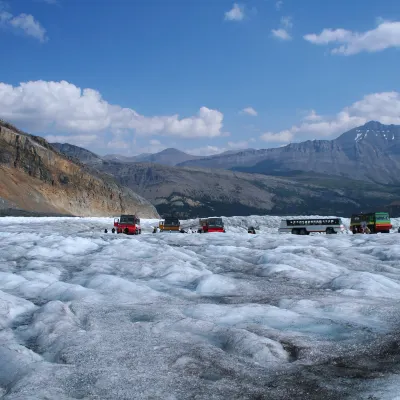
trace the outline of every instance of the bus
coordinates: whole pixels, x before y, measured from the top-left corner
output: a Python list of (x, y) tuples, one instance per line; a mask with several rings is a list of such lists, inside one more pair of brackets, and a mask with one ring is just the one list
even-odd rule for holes
[(373, 212), (369, 213), (352, 214), (350, 224), (350, 229), (354, 234), (368, 232), (366, 228), (368, 228), (369, 232), (373, 234), (378, 232), (385, 233), (389, 233), (392, 226), (390, 218), (388, 212)]
[(198, 233), (217, 232), (226, 232), (224, 226), (224, 224), (222, 218), (218, 217), (212, 217), (210, 218), (200, 218), (199, 220), (199, 224)]
[(278, 231), (281, 233), (288, 233), (300, 235), (308, 235), (311, 233), (317, 233), (336, 234), (345, 231), (345, 227), (340, 218), (301, 218), (297, 219), (284, 219), (282, 220)]
[(159, 222), (159, 228), (161, 232), (165, 231), (172, 232), (180, 232), (180, 222), (178, 218), (176, 217), (165, 217), (164, 219)]

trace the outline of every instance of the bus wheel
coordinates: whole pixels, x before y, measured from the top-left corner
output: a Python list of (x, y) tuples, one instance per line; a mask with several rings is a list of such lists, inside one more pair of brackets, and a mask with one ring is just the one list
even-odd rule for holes
[(326, 229), (326, 234), (334, 234), (335, 232), (333, 228), (330, 227)]
[(307, 235), (308, 233), (306, 229), (302, 228), (301, 230), (300, 228), (300, 233), (298, 234), (303, 235)]
[(292, 229), (291, 233), (297, 235), (299, 234), (298, 229)]

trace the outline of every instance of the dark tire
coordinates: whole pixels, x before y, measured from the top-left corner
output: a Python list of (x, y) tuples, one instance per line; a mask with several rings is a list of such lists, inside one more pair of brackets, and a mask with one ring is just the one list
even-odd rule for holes
[(299, 233), (298, 229), (292, 229), (291, 233), (296, 235), (300, 234)]
[(129, 234), (129, 229), (127, 228), (125, 228), (124, 231), (125, 234)]
[(326, 234), (335, 234), (336, 233), (333, 228), (330, 227), (326, 229)]
[(304, 228), (300, 229), (300, 230), (299, 234), (302, 235), (307, 235), (308, 233), (306, 229)]
[(114, 235), (115, 231), (115, 228), (112, 228), (112, 232)]

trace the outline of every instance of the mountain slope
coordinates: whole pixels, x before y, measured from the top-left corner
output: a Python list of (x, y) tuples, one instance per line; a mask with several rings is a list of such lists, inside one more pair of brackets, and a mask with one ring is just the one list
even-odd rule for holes
[(144, 153), (137, 156), (128, 157), (116, 155), (107, 155), (102, 158), (106, 161), (125, 162), (147, 162), (170, 166), (174, 166), (180, 163), (185, 162), (189, 160), (195, 160), (201, 158), (201, 157), (188, 154), (184, 152), (174, 148), (168, 148), (154, 154), (150, 153)]
[(107, 161), (126, 162), (140, 162), (144, 160), (153, 153), (143, 153), (136, 156), (124, 156), (116, 154), (109, 154), (102, 157), (103, 160)]
[(103, 161), (101, 157), (90, 151), (81, 147), (76, 146), (68, 143), (50, 143), (52, 147), (53, 147), (59, 152), (69, 156), (76, 159), (84, 164), (91, 165), (101, 164)]
[(181, 217), (188, 218), (211, 215), (222, 215), (226, 216), (260, 214), (303, 214), (340, 215), (347, 216), (351, 213), (372, 209), (399, 199), (395, 189), (382, 186), (331, 177), (329, 182), (325, 185), (326, 175), (319, 176), (320, 182), (312, 183), (318, 177), (304, 175), (297, 179), (283, 178), (254, 174), (249, 174), (224, 170), (216, 170), (197, 168), (169, 167), (156, 164), (142, 163), (125, 164), (127, 163), (106, 162), (100, 166), (101, 170), (111, 174), (122, 184), (130, 188), (152, 202), (161, 214), (175, 213)]
[(114, 178), (106, 174), (102, 174), (88, 166), (74, 162), (64, 155), (55, 151), (53, 147), (42, 138), (27, 134), (0, 120), (0, 209), (13, 209), (17, 208), (36, 212), (86, 216), (110, 216), (122, 213), (137, 213), (142, 217), (157, 217), (157, 211), (149, 202), (129, 189), (123, 187), (115, 182)]
[(316, 140), (290, 144), (280, 148), (244, 151), (236, 154), (209, 157), (183, 162), (178, 166), (194, 166), (206, 168), (220, 168), (252, 173), (258, 173), (276, 175), (288, 174), (295, 171), (315, 172), (380, 183), (395, 184), (400, 183), (400, 126), (390, 125), (384, 125), (375, 121), (371, 121), (363, 126), (350, 130), (334, 140)]

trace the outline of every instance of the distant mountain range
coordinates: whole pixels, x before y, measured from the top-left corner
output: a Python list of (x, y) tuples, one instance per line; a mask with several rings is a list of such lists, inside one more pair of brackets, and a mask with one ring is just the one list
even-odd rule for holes
[(386, 125), (372, 121), (364, 125), (346, 132), (335, 140), (316, 140), (290, 144), (280, 148), (255, 150), (251, 149), (205, 157), (193, 156), (174, 149), (167, 149), (158, 153), (128, 158), (116, 155), (100, 157), (83, 149), (56, 144), (61, 151), (91, 165), (98, 170), (114, 176), (121, 185), (128, 187), (154, 204), (161, 214), (175, 213), (181, 217), (213, 215), (286, 214), (323, 214), (348, 215), (354, 212), (364, 212), (376, 209), (390, 209), (390, 204), (397, 204), (400, 199), (400, 126)]
[(384, 184), (395, 184), (400, 183), (400, 126), (392, 125), (384, 125), (374, 120), (344, 133), (335, 140), (311, 140), (299, 143), (293, 143), (283, 147), (267, 149), (248, 149), (240, 151), (229, 151), (216, 155), (203, 157), (191, 155), (173, 148), (169, 148), (155, 154), (145, 154), (129, 157), (117, 155), (109, 155), (102, 157), (79, 147), (67, 144), (52, 143), (58, 150), (87, 164), (95, 166), (105, 161), (112, 161), (124, 163), (141, 162), (152, 163), (169, 166), (221, 169), (276, 176), (289, 176), (302, 172), (313, 172)]
[(344, 133), (335, 140), (316, 140), (290, 144), (286, 146), (278, 148), (255, 150), (247, 150), (233, 154), (211, 156), (179, 163), (177, 166), (184, 166), (227, 169), (244, 172), (272, 175), (291, 175), (295, 172), (313, 172), (345, 177), (351, 179), (362, 180), (387, 184), (400, 183), (400, 126), (392, 125), (384, 125), (373, 120), (364, 125)]
[(118, 155), (107, 155), (101, 158), (107, 161), (114, 161), (127, 163), (134, 162), (147, 162), (170, 166), (174, 166), (180, 163), (185, 162), (189, 160), (195, 160), (203, 157), (191, 155), (177, 149), (173, 148), (168, 148), (154, 154), (148, 153), (143, 153), (137, 156), (130, 157), (126, 157)]

